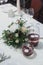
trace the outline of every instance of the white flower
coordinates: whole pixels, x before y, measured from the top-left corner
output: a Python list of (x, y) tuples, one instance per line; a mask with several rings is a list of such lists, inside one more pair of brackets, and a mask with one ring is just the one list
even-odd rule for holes
[(15, 42), (18, 43), (19, 43), (19, 42), (18, 38)]
[(22, 32), (26, 32), (27, 28), (26, 27), (22, 27), (21, 30)]
[(25, 41), (28, 41), (28, 38), (25, 38)]
[(19, 36), (17, 32), (15, 35), (15, 37), (18, 37)]

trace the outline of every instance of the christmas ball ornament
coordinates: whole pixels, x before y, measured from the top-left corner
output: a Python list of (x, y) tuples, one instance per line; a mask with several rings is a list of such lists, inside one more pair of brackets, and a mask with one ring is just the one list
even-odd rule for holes
[(33, 54), (33, 50), (34, 50), (33, 46), (29, 44), (25, 44), (27, 45), (23, 45), (22, 48), (23, 53), (25, 56), (29, 56)]

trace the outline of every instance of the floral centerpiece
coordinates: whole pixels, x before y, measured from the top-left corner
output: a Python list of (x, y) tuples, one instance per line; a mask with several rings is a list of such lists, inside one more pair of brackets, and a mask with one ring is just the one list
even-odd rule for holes
[[(10, 46), (11, 44), (13, 47), (17, 47), (17, 48), (22, 46), (22, 44), (26, 42), (27, 41), (28, 41), (27, 35), (28, 31), (28, 28), (24, 26), (26, 22), (27, 21), (25, 21), (20, 18), (20, 20), (17, 20), (16, 23), (15, 22), (16, 26), (18, 23), (18, 29), (16, 29), (16, 30), (11, 32), (8, 28), (8, 30), (4, 30), (2, 34), (3, 35), (2, 39), (3, 38), (6, 44)], [(10, 29), (11, 25), (12, 25), (15, 23), (10, 23), (12, 24), (8, 26)]]

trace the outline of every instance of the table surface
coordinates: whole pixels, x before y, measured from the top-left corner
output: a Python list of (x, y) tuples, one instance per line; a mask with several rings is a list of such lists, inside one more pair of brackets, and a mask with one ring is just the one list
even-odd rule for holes
[[(3, 40), (0, 40), (0, 53), (3, 53), (4, 51), (5, 55), (8, 55), (9, 56), (10, 54), (11, 58), (6, 60), (1, 63), (0, 64), (1, 65), (43, 65), (43, 40), (40, 40), (39, 44), (38, 45), (34, 50), (35, 52), (34, 51), (34, 56), (32, 57), (33, 56), (26, 57), (24, 56), (21, 49), (16, 49), (10, 46), (10, 47), (3, 43)], [(8, 4), (2, 5), (0, 5), (0, 38), (2, 36), (2, 32), (3, 30), (9, 28), (7, 27), (13, 20), (13, 22), (17, 22), (15, 21), (20, 17), (14, 17), (12, 18), (8, 16), (8, 13), (5, 13), (12, 9), (13, 9), (14, 11), (18, 9), (11, 4), (9, 2)], [(43, 37), (43, 24), (40, 23), (34, 19), (29, 17), (31, 16), (29, 15), (25, 14), (23, 15), (24, 19), (28, 21), (26, 24), (27, 26), (32, 22), (35, 24), (39, 23), (38, 24), (39, 24), (40, 32), (40, 36)], [(14, 26), (10, 28), (12, 29), (10, 30), (14, 30), (14, 27), (15, 27), (16, 30), (17, 26)]]

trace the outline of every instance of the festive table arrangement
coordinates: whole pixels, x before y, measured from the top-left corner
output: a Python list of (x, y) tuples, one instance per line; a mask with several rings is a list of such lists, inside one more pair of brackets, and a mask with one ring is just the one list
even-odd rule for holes
[[(32, 64), (32, 65), (36, 65), (37, 64), (37, 65), (43, 65), (43, 39), (40, 40), (40, 37), (43, 37), (43, 24), (39, 23), (38, 21), (25, 14), (23, 15), (24, 20), (23, 19), (19, 19), (18, 15), (17, 17), (13, 17), (13, 16), (12, 17), (8, 16), (9, 11), (12, 9), (13, 10), (14, 9), (14, 11), (17, 9), (15, 8), (16, 7), (9, 3), (10, 4), (0, 5), (0, 37), (3, 36), (6, 33), (2, 34), (4, 31), (3, 30), (4, 30), (6, 31), (9, 30), (10, 31), (10, 33), (8, 32), (9, 35), (11, 33), (12, 34), (13, 32), (14, 36), (13, 35), (11, 37), (9, 36), (8, 37), (10, 37), (10, 40), (9, 41), (13, 41), (11, 40), (13, 36), (14, 37), (15, 36), (16, 37), (16, 39), (21, 39), (21, 38), (17, 38), (19, 35), (15, 33), (16, 29), (19, 29), (20, 28), (18, 23), (18, 19), (20, 21), (22, 20), (24, 23), (23, 23), (23, 29), (22, 30), (20, 29), (22, 31), (22, 33), (24, 33), (23, 31), (26, 31), (25, 33), (26, 33), (26, 37), (24, 37), (24, 34), (23, 37), (24, 37), (24, 40), (25, 38), (28, 38), (28, 40), (26, 39), (25, 42), (23, 42), (21, 46), (16, 45), (12, 47), (12, 45), (10, 45), (10, 43), (12, 44), (11, 42), (9, 43), (8, 45), (5, 40), (3, 40), (4, 38), (2, 40), (0, 40), (0, 53), (2, 57), (0, 57), (1, 60), (0, 61), (4, 61), (4, 62), (1, 62), (0, 65), (26, 65), (27, 64), (27, 65), (31, 65)], [(40, 29), (40, 34), (38, 34), (38, 32), (36, 33), (36, 31), (33, 31), (36, 30), (35, 27), (38, 28), (37, 25), (39, 26)], [(27, 26), (30, 25), (29, 23), (33, 23), (34, 21), (35, 27), (33, 25), (32, 26), (28, 28)], [(11, 56), (11, 58), (10, 59), (8, 58), (8, 60), (6, 60), (6, 58), (7, 56)], [(3, 12), (3, 7), (5, 10), (4, 10), (5, 12)], [(15, 42), (18, 44), (18, 41)], [(7, 11), (8, 13), (5, 13)], [(4, 52), (4, 55), (3, 55), (3, 52)], [(35, 24), (38, 23), (37, 25)], [(18, 26), (18, 28), (16, 26)], [(32, 27), (34, 28), (32, 29)], [(36, 42), (38, 43), (36, 44)], [(6, 39), (7, 40), (8, 38)], [(26, 20), (24, 21), (24, 20)], [(26, 25), (26, 27), (25, 26)], [(7, 26), (9, 26), (7, 27)], [(13, 26), (15, 26), (13, 27)], [(2, 58), (2, 57), (4, 57)], [(3, 59), (3, 58), (5, 58)], [(17, 18), (18, 17), (18, 18)], [(27, 21), (27, 22), (26, 22)], [(38, 24), (39, 24), (39, 25)], [(16, 29), (15, 29), (16, 28)], [(33, 30), (34, 29), (34, 30)], [(28, 30), (28, 31), (27, 31)], [(39, 30), (38, 30), (39, 31)], [(34, 33), (34, 34), (33, 34)], [(15, 35), (16, 34), (16, 35)], [(37, 35), (38, 34), (38, 35)], [(6, 37), (6, 36), (5, 36)], [(16, 36), (17, 36), (17, 37)], [(13, 40), (14, 41), (14, 40)], [(10, 46), (9, 45), (10, 45)], [(17, 46), (18, 46), (18, 47)], [(5, 60), (5, 61), (4, 60)], [(34, 63), (34, 64), (33, 64)]]
[[(5, 42), (8, 46), (12, 46), (11, 45), (15, 48), (22, 48), (22, 51), (24, 55), (29, 56), (33, 54), (34, 52), (34, 47), (38, 45), (39, 39), (39, 35), (35, 33), (31, 32), (33, 33), (29, 33), (29, 30), (30, 26), (26, 27), (25, 26), (25, 25), (27, 21), (25, 21), (21, 18), (17, 20), (16, 23), (12, 22), (8, 27), (9, 29), (3, 31), (2, 36), (3, 40), (4, 38), (4, 44)], [(18, 28), (14, 31), (10, 31), (10, 27), (14, 25), (13, 24), (19, 25), (18, 26)], [(33, 28), (33, 30), (34, 30), (34, 29)]]
[[(28, 30), (24, 25), (26, 22), (20, 19), (21, 20), (17, 20), (15, 24), (18, 25), (18, 29), (14, 30), (16, 31), (10, 31), (9, 29), (7, 30), (3, 30), (5, 31), (1, 34), (3, 34), (3, 38), (5, 41), (5, 43), (8, 43), (6, 44), (11, 45), (15, 47), (21, 47), (23, 43), (26, 43), (24, 42), (28, 40), (28, 39), (26, 35), (27, 35), (28, 31)], [(8, 27), (10, 28), (14, 23), (12, 22)]]
[[(20, 0), (17, 0), (17, 9), (18, 15), (20, 18), (21, 19), (17, 19), (16, 23), (14, 23), (12, 22), (8, 27), (9, 29), (3, 31), (2, 36), (3, 34), (2, 38), (4, 39), (4, 43), (5, 43), (10, 46), (12, 45), (14, 48), (21, 48), (23, 53), (25, 56), (29, 56), (33, 54), (34, 52), (34, 47), (38, 45), (39, 39), (39, 34), (38, 33), (34, 33), (34, 29), (32, 30), (33, 32), (31, 34), (30, 31), (31, 31), (30, 28), (31, 26), (26, 27), (25, 25), (27, 21), (25, 21), (23, 20), (21, 15), (22, 15), (20, 7)], [(10, 31), (10, 27), (14, 25), (13, 24), (19, 25), (18, 26), (18, 28), (14, 31)], [(11, 15), (12, 11), (11, 10), (11, 13), (9, 11), (11, 18), (13, 15), (12, 13)], [(14, 13), (14, 12), (13, 11), (13, 13)]]

